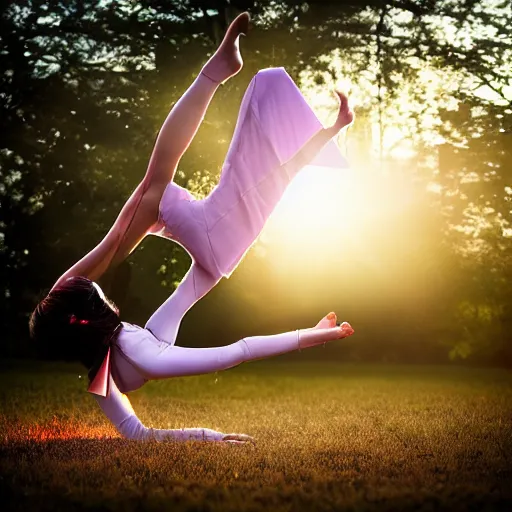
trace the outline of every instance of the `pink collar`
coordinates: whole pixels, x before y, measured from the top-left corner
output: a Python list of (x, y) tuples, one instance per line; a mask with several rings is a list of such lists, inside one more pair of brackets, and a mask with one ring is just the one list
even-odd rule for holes
[(116, 334), (123, 325), (119, 324), (110, 337), (107, 343), (109, 346), (107, 353), (101, 365), (94, 378), (89, 385), (87, 391), (91, 393), (106, 397), (109, 391), (109, 379), (111, 372), (111, 348)]

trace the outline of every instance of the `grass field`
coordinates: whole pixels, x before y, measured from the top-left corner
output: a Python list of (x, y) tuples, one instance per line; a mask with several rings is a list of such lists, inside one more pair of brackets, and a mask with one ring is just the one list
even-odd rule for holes
[(0, 380), (0, 486), (2, 510), (130, 510), (215, 511), (287, 511), (512, 510), (512, 372), (442, 367), (400, 366), (362, 366), (280, 361), (251, 363), (223, 373), (151, 383), (130, 396), (135, 409), (145, 425), (163, 428), (202, 426), (229, 432), (249, 433), (257, 438), (256, 447), (212, 443), (144, 443), (120, 439), (89, 395), (78, 366), (25, 363), (3, 364)]

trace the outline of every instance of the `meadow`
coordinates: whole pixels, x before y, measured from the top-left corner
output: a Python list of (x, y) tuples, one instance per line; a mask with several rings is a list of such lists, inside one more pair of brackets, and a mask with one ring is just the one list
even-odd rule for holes
[(150, 383), (129, 397), (144, 424), (158, 428), (205, 427), (254, 435), (256, 445), (190, 442), (139, 442), (120, 439), (86, 391), (83, 371), (76, 365), (27, 362), (3, 362), (0, 378), (0, 487), (2, 510), (170, 510), (178, 512), (289, 511), (512, 510), (512, 372), (504, 370), (454, 367), (362, 365), (308, 362), (303, 357), (251, 363), (222, 373)]

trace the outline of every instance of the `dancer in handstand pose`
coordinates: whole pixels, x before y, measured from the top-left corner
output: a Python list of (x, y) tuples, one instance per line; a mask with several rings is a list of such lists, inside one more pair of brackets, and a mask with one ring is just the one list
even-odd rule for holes
[[(314, 327), (275, 335), (249, 337), (227, 346), (207, 348), (187, 348), (174, 346), (180, 323), (186, 312), (222, 278), (230, 275), (257, 237), (291, 180), (300, 169), (312, 161), (324, 146), (345, 126), (352, 122), (353, 116), (346, 97), (341, 94), (338, 118), (332, 126), (324, 129), (291, 79), (282, 68), (263, 70), (253, 78), (243, 99), (235, 131), (217, 186), (205, 200), (195, 200), (187, 191), (172, 181), (179, 161), (191, 142), (219, 85), (240, 71), (242, 63), (239, 47), (239, 36), (247, 32), (250, 17), (244, 12), (232, 22), (221, 44), (189, 88), (172, 109), (161, 128), (145, 176), (124, 206), (113, 226), (100, 244), (63, 274), (33, 312), (30, 322), (32, 337), (48, 346), (55, 356), (78, 359), (89, 369), (90, 391), (94, 393), (101, 408), (123, 436), (136, 439), (162, 439), (244, 442), (252, 438), (242, 434), (226, 434), (206, 428), (191, 428), (172, 430), (146, 428), (137, 417), (124, 393), (140, 388), (148, 380), (200, 374), (226, 369), (244, 362), (313, 346), (349, 336), (354, 332), (348, 323), (337, 324), (335, 313), (328, 314)], [(108, 300), (95, 282), (108, 268), (123, 261), (148, 233), (178, 241), (189, 253), (193, 261), (190, 269), (177, 289), (151, 317), (144, 328), (120, 321), (118, 308)]]

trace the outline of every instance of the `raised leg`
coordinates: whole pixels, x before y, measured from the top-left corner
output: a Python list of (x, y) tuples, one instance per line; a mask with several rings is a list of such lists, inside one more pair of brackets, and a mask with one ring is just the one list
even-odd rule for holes
[(345, 126), (354, 120), (346, 96), (340, 95), (339, 115), (335, 123), (327, 129), (323, 127), (291, 78), (282, 68), (262, 70), (252, 80), (243, 98), (235, 131), (222, 171), (219, 183), (208, 197), (197, 202), (180, 187), (172, 182), (164, 194), (160, 209), (162, 222), (165, 227), (164, 235), (182, 244), (198, 264), (215, 275), (229, 276), (259, 235), (265, 224), (290, 182), (300, 169), (313, 161), (326, 144)]
[(248, 13), (241, 13), (230, 25), (222, 42), (217, 50), (203, 68), (201, 72), (189, 88), (171, 110), (160, 131), (150, 160), (147, 176), (153, 186), (162, 188), (161, 193), (173, 178), (178, 162), (191, 143), (203, 119), (210, 101), (219, 85), (239, 72), (243, 64), (239, 49), (238, 41), (241, 34), (245, 34), (248, 30), (249, 18)]
[[(210, 102), (219, 84), (237, 73), (243, 67), (237, 40), (241, 34), (247, 32), (249, 17), (247, 13), (243, 13), (232, 22), (219, 48), (206, 64), (199, 75), (171, 110), (163, 124), (156, 141), (145, 176), (125, 205), (109, 234), (108, 249), (101, 252), (102, 273), (111, 264), (115, 265), (126, 258), (147, 234), (153, 231), (158, 223), (160, 201), (167, 185), (173, 178), (180, 159), (189, 146), (201, 123)], [(117, 243), (110, 243), (114, 238)]]

